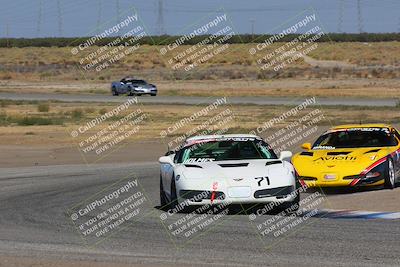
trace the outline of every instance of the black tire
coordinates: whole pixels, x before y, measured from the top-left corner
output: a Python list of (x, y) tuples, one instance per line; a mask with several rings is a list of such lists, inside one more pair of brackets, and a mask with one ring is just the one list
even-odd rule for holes
[(151, 94), (151, 96), (156, 96), (156, 94)]
[(387, 165), (387, 167), (385, 175), (385, 180), (384, 187), (388, 189), (394, 189), (396, 185), (396, 181), (394, 165), (393, 160), (390, 158), (388, 158)]
[(162, 178), (161, 177), (161, 173), (160, 176), (160, 204), (161, 208), (163, 208), (167, 206), (168, 202), (168, 200), (165, 194), (165, 192), (163, 188)]
[(292, 208), (292, 211), (297, 211), (299, 209), (300, 201), (300, 193), (297, 193), (296, 196), (295, 200), (293, 200), (291, 204)]
[(119, 95), (115, 87), (113, 87), (112, 90), (112, 95), (114, 96), (118, 96)]
[(289, 213), (295, 212), (299, 209), (300, 201), (300, 194), (297, 190), (296, 192), (296, 196), (294, 200), (290, 202), (282, 203), (279, 207), (280, 210), (284, 210), (288, 212)]
[(169, 205), (170, 210), (171, 209), (175, 208), (178, 204), (176, 188), (175, 183), (175, 175), (172, 176), (171, 187), (171, 197)]
[(132, 87), (128, 87), (127, 90), (127, 95), (129, 96), (133, 96), (134, 94), (132, 90), (134, 89)]
[(137, 94), (137, 96), (141, 96), (143, 94)]

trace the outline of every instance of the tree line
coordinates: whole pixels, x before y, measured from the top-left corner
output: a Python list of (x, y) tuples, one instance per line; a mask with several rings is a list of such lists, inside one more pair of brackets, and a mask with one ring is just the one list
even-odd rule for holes
[[(67, 38), (53, 37), (47, 37), (43, 38), (0, 38), (0, 47), (67, 47), (76, 46), (91, 38), (92, 37), (71, 37)], [(318, 39), (317, 42), (377, 42), (400, 41), (400, 33), (360, 33), (356, 34), (348, 33), (329, 33)], [(260, 43), (272, 36), (273, 35), (259, 35), (244, 34), (240, 35), (234, 35), (223, 43), (237, 44), (244, 43)], [(141, 38), (137, 43), (149, 45), (164, 45), (172, 43), (182, 37), (180, 36), (174, 36), (165, 35), (161, 36), (146, 36)], [(185, 44), (191, 45), (196, 44), (209, 37), (209, 35), (200, 35), (185, 41)], [(114, 41), (119, 37), (108, 37), (96, 41), (95, 45), (104, 46)], [(299, 34), (290, 34), (280, 39), (280, 42), (288, 42), (299, 36)]]

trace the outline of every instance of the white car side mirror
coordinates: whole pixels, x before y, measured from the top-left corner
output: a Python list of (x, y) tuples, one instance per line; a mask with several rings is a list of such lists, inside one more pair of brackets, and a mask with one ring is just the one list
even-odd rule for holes
[(163, 156), (159, 158), (159, 163), (162, 164), (168, 164), (173, 165), (173, 159), (172, 161), (171, 157), (167, 156)]
[(290, 161), (290, 160), (292, 156), (293, 155), (291, 151), (282, 151), (281, 150), (279, 159), (281, 160)]

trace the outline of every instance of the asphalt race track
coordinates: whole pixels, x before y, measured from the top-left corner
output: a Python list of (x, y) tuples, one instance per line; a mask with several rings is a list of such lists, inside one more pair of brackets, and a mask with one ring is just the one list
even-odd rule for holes
[[(119, 164), (52, 166), (48, 167), (2, 168), (0, 174), (0, 250), (2, 254), (32, 257), (54, 257), (68, 260), (109, 261), (111, 266), (115, 262), (153, 266), (157, 264), (180, 266), (194, 266), (208, 264), (238, 266), (400, 266), (400, 223), (396, 220), (378, 220), (310, 218), (309, 222), (281, 241), (265, 237), (260, 238), (246, 215), (230, 215), (220, 223), (198, 238), (186, 243), (182, 248), (177, 249), (159, 220), (161, 211), (154, 207), (158, 206), (159, 172), (157, 164), (152, 162), (137, 164)], [(121, 178), (133, 172), (148, 195), (149, 200), (144, 211), (147, 215), (99, 244), (90, 248), (85, 246), (67, 214), (67, 210), (72, 206), (96, 193)], [(264, 215), (267, 219), (273, 215)]]
[[(43, 94), (35, 93), (27, 94), (5, 93), (0, 93), (0, 99), (21, 100), (32, 100), (41, 101), (54, 100), (66, 102), (110, 102), (121, 103), (127, 100), (127, 96), (121, 96), (117, 97), (109, 95), (84, 95), (62, 94)], [(397, 103), (397, 99), (375, 99), (347, 98), (343, 99), (339, 98), (317, 98), (317, 105), (333, 105), (356, 106), (387, 106), (394, 107)], [(219, 97), (196, 97), (174, 96), (159, 96), (153, 97), (147, 96), (138, 97), (140, 103), (155, 104), (187, 104), (191, 105), (204, 104), (209, 104), (215, 101)], [(267, 105), (297, 105), (303, 102), (307, 97), (294, 98), (288, 97), (228, 97), (228, 104), (244, 104)]]

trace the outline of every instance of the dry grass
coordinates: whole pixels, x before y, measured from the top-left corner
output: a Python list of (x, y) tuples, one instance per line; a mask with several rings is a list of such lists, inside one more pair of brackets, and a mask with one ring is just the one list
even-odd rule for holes
[[(82, 104), (66, 103), (50, 103), (50, 110), (46, 116), (57, 116), (60, 114), (70, 114), (75, 110), (81, 109), (82, 113), (81, 118), (70, 118), (70, 115), (66, 115), (69, 119), (62, 125), (36, 126), (17, 126), (13, 125), (0, 127), (0, 145), (59, 146), (72, 146), (76, 145), (78, 141), (70, 136), (71, 131), (84, 124), (106, 110), (109, 111), (115, 106), (105, 104), (101, 105), (90, 103), (86, 103), (82, 109)], [(145, 105), (140, 107), (144, 113), (149, 116), (141, 126), (139, 133), (133, 136), (129, 137), (129, 141), (146, 140), (160, 140), (160, 132), (182, 119), (190, 116), (201, 109), (201, 106), (172, 105)], [(362, 109), (354, 107), (324, 107), (320, 109), (326, 118), (318, 124), (328, 126), (335, 124), (361, 122), (382, 122), (394, 124), (400, 123), (400, 118), (399, 113), (393, 112), (393, 108)], [(250, 106), (236, 105), (227, 107), (234, 113), (234, 120), (229, 123), (230, 132), (248, 132), (274, 117), (278, 116), (287, 111), (289, 107), (285, 106)], [(14, 116), (22, 115), (26, 116), (39, 115), (43, 114), (37, 111), (37, 104), (14, 105), (10, 103), (6, 107), (2, 107), (1, 111)], [(186, 125), (173, 134), (174, 137), (184, 134), (208, 119), (220, 113), (223, 109), (219, 109)], [(277, 129), (284, 126), (310, 111), (309, 109), (277, 126)], [(91, 131), (93, 135), (98, 129)], [(168, 109), (168, 113), (164, 112)], [(109, 124), (107, 123), (101, 127)]]
[[(361, 65), (400, 65), (400, 42), (381, 42), (369, 43), (343, 42), (341, 43), (319, 43), (318, 48), (312, 51), (309, 55), (314, 58), (322, 60), (330, 60), (347, 61), (354, 64)], [(71, 55), (71, 47), (64, 47), (60, 48), (54, 47), (45, 48), (31, 47), (25, 48), (0, 48), (0, 64), (7, 66), (11, 65), (28, 66), (62, 65), (67, 66), (72, 66), (79, 63), (80, 55)], [(156, 46), (143, 45), (132, 54), (127, 56), (120, 61), (121, 65), (125, 67), (132, 67), (139, 66), (145, 69), (157, 67), (166, 67), (166, 58), (159, 53), (160, 46)], [(249, 48), (254, 46), (254, 44), (231, 44), (226, 53), (223, 53), (212, 58), (208, 62), (213, 65), (256, 65), (253, 59), (248, 52)], [(282, 45), (282, 43), (276, 43), (267, 48), (271, 51)], [(182, 45), (176, 49), (176, 53), (186, 50), (189, 46)], [(94, 46), (87, 49), (87, 53), (94, 51), (98, 48)], [(304, 65), (301, 59), (296, 65)]]
[(365, 43), (352, 43), (345, 42), (341, 43), (323, 43), (318, 46), (320, 47), (309, 54), (312, 58), (323, 60), (332, 60), (343, 61), (362, 66), (379, 65), (396, 66), (400, 66), (400, 42), (387, 42)]
[[(208, 79), (240, 79), (244, 77), (255, 79), (263, 78), (308, 77), (319, 77), (348, 76), (362, 77), (367, 76), (384, 78), (399, 77), (396, 73), (384, 69), (374, 70), (361, 70), (356, 73), (344, 73), (337, 71), (324, 72), (320, 70), (310, 70), (309, 65), (301, 59), (297, 60), (286, 69), (278, 73), (261, 73), (255, 61), (247, 51), (255, 44), (232, 44), (226, 51), (213, 57), (205, 64), (192, 73), (180, 72), (172, 72), (167, 62), (170, 56), (166, 57), (159, 53), (160, 46), (143, 45), (137, 50), (101, 72), (91, 71), (87, 72), (77, 67), (81, 58), (80, 54), (72, 56), (70, 47), (58, 48), (54, 47), (46, 48), (29, 47), (25, 48), (0, 48), (0, 65), (4, 68), (0, 73), (0, 80), (59, 81), (107, 81), (118, 79), (122, 76), (133, 74), (155, 80)], [(319, 43), (318, 48), (309, 54), (313, 58), (321, 60), (333, 60), (347, 62), (361, 66), (400, 66), (400, 42), (378, 42), (369, 44), (359, 43)], [(188, 46), (180, 46), (173, 52), (176, 54), (188, 48)], [(283, 44), (277, 43), (269, 47), (268, 52)], [(90, 47), (84, 52), (87, 54), (97, 49), (97, 47)]]
[[(137, 51), (106, 69), (99, 72), (91, 71), (87, 72), (77, 67), (80, 59), (80, 55), (72, 56), (70, 47), (60, 48), (38, 48), (34, 47), (24, 48), (0, 48), (0, 92), (91, 94), (109, 94), (110, 82), (127, 75), (132, 75), (143, 78), (158, 85), (160, 95), (211, 96), (296, 96), (400, 98), (400, 86), (398, 82), (400, 75), (400, 42), (379, 42), (366, 44), (362, 43), (322, 43), (308, 55), (319, 60), (334, 60), (340, 62), (355, 64), (356, 68), (322, 67), (312, 67), (300, 59), (281, 71), (261, 71), (247, 51), (255, 44), (233, 44), (224, 52), (212, 58), (205, 64), (188, 73), (184, 71), (172, 71), (167, 62), (168, 57), (163, 57), (159, 52), (160, 46), (141, 46)], [(182, 51), (188, 46), (180, 46), (174, 53)], [(86, 53), (93, 51), (98, 47), (90, 47)], [(283, 44), (274, 44), (269, 49), (273, 49)]]

